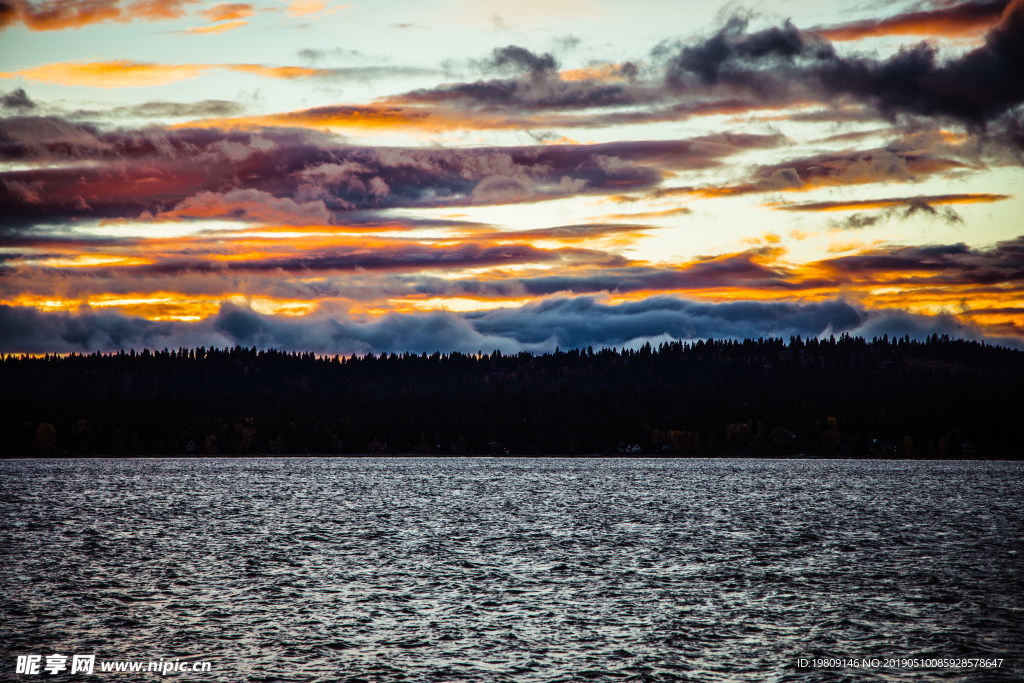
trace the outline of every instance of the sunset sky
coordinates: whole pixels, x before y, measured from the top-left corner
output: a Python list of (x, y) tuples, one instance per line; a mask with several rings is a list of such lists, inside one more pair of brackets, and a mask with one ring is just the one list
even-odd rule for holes
[(35, 353), (241, 345), (329, 353), (547, 350), (716, 337), (944, 334), (1024, 346), (1024, 1), (827, 2), (764, 0), (747, 5), (666, 0), (448, 0), (207, 2), (202, 0), (0, 0), (0, 352)]

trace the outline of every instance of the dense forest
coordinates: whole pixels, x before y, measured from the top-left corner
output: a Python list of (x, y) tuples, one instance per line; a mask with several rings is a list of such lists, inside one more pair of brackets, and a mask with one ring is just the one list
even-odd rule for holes
[(973, 457), (1020, 458), (1024, 453), (1024, 351), (943, 337), (866, 340), (847, 336), (836, 339), (675, 342), (635, 349), (580, 349), (543, 354), (388, 354), (342, 357), (250, 349), (189, 349), (85, 355), (0, 358), (2, 397), (0, 448), (3, 455), (339, 454), (344, 453), (642, 455), (676, 456)]

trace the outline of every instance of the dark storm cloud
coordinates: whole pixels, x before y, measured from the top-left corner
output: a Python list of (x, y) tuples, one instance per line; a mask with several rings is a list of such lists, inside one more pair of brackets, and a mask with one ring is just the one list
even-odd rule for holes
[[(586, 294), (603, 292), (622, 293), (653, 291), (694, 290), (712, 287), (743, 285), (777, 289), (799, 289), (798, 285), (788, 282), (777, 273), (744, 263), (718, 264), (721, 269), (715, 272), (715, 266), (708, 268), (697, 267), (683, 270), (648, 268), (609, 269), (603, 272), (573, 275), (556, 275), (525, 278), (509, 282), (483, 282), (460, 280), (429, 279), (418, 282), (414, 290), (423, 295), (450, 297), (505, 294), (512, 297), (531, 296), (544, 296), (561, 293)], [(741, 281), (731, 278), (726, 266), (735, 267), (743, 277)]]
[(895, 145), (869, 150), (832, 152), (786, 160), (778, 163), (761, 165), (751, 169), (743, 182), (713, 186), (688, 186), (659, 188), (645, 194), (620, 195), (618, 201), (638, 201), (649, 198), (662, 198), (680, 195), (689, 195), (708, 198), (736, 196), (775, 192), (802, 192), (828, 187), (897, 182), (914, 183), (928, 176), (970, 168), (964, 162), (916, 149), (903, 149), (901, 145)]
[(966, 168), (966, 164), (958, 160), (937, 156), (926, 151), (900, 149), (897, 145), (873, 150), (826, 153), (759, 166), (754, 170), (752, 182), (722, 188), (722, 194), (738, 194), (810, 190), (822, 187), (897, 182), (916, 182), (930, 175)]
[(797, 275), (769, 262), (757, 250), (704, 259), (679, 268), (633, 267), (619, 270), (609, 269), (601, 272), (571, 276), (561, 275), (534, 277), (522, 282), (525, 291), (533, 295), (546, 295), (560, 292), (587, 293), (601, 292), (620, 293), (651, 291), (691, 290), (724, 288), (733, 289), (755, 288), (769, 290), (795, 290), (822, 284), (818, 282), (799, 281)]
[(869, 37), (896, 35), (932, 35), (960, 37), (989, 28), (997, 22), (1009, 4), (1009, 0), (982, 0), (958, 4), (939, 3), (939, 7), (899, 14), (881, 19), (867, 19), (811, 30), (833, 41), (854, 40)]
[(8, 109), (15, 109), (21, 111), (31, 110), (37, 107), (36, 103), (30, 99), (24, 89), (18, 88), (0, 96), (0, 107)]
[(63, 313), (57, 314), (41, 313), (35, 309), (0, 305), (0, 350), (11, 352), (81, 352), (86, 351), (175, 347), (181, 343), (189, 346), (221, 343), (222, 337), (205, 330), (179, 323), (155, 322), (113, 313), (87, 311), (74, 314)]
[(352, 61), (373, 61), (374, 58), (358, 50), (336, 47), (334, 48), (306, 48), (298, 51), (298, 56), (302, 59), (308, 61), (315, 62), (330, 58), (335, 58)]
[(509, 45), (494, 50), (489, 58), (483, 61), (481, 66), (485, 69), (503, 72), (526, 72), (533, 76), (541, 76), (555, 71), (559, 64), (550, 53), (537, 54), (527, 49), (513, 45)]
[(948, 204), (965, 204), (994, 202), (1009, 199), (1010, 195), (983, 193), (972, 193), (970, 194), (953, 194), (887, 198), (844, 201), (828, 201), (780, 205), (775, 207), (780, 210), (807, 212), (838, 211), (905, 206), (922, 203), (931, 205)]
[(269, 256), (254, 260), (235, 260), (228, 262), (212, 262), (205, 260), (167, 260), (154, 265), (131, 267), (130, 271), (136, 275), (218, 272), (226, 274), (230, 272), (278, 273), (309, 273), (343, 271), (357, 271), (441, 269), (442, 270), (565, 261), (578, 261), (610, 266), (622, 265), (626, 262), (623, 258), (597, 251), (571, 248), (553, 249), (541, 249), (524, 244), (488, 245), (471, 243), (448, 247), (432, 247), (415, 244), (367, 247), (361, 246), (333, 246), (329, 249), (304, 253), (300, 256), (277, 258)]
[(925, 43), (901, 52), (886, 62), (857, 59), (837, 59), (819, 69), (818, 76), (826, 91), (849, 95), (870, 101), (882, 112), (891, 116), (901, 113), (951, 117), (972, 125), (982, 126), (1020, 105), (1024, 98), (1024, 4), (1018, 1), (1008, 9), (1002, 22), (987, 35), (984, 45), (960, 57), (944, 63), (940, 62), (937, 49)]
[(239, 159), (246, 154), (260, 154), (262, 143), (280, 145), (292, 149), (331, 139), (312, 132), (274, 131), (271, 138), (252, 133), (194, 129), (171, 130), (154, 128), (105, 130), (91, 123), (73, 121), (57, 116), (15, 116), (0, 119), (0, 160), (35, 162), (86, 160), (93, 161), (143, 160), (160, 161), (186, 160), (216, 150), (224, 151), (233, 145), (244, 146), (249, 151), (236, 150), (235, 158)]
[(619, 268), (609, 261), (604, 267), (575, 270), (555, 274), (492, 280), (475, 278), (453, 279), (421, 274), (406, 277), (402, 280), (412, 294), (430, 297), (478, 297), (495, 299), (550, 296), (556, 294), (588, 294), (603, 293), (618, 294), (710, 290), (797, 292), (836, 285), (836, 281), (815, 276), (809, 277), (773, 261), (777, 255), (770, 249), (756, 249), (750, 251), (704, 258), (681, 266), (647, 266), (631, 263)]
[[(829, 43), (805, 35), (790, 23), (755, 32), (748, 32), (748, 19), (734, 15), (723, 27), (707, 40), (691, 45), (681, 45), (676, 53), (667, 59), (664, 77), (668, 85), (678, 90), (688, 88), (695, 80), (705, 85), (724, 83), (764, 89), (770, 84), (755, 85), (755, 76), (771, 75), (771, 67), (793, 66), (798, 58), (813, 61), (834, 58), (835, 54)], [(656, 54), (669, 52), (671, 48), (664, 45), (656, 48)], [(775, 88), (781, 87), (780, 83), (770, 83)]]
[(800, 335), (806, 337), (842, 333), (900, 332), (917, 336), (955, 331), (960, 336), (980, 338), (978, 331), (947, 316), (930, 316), (866, 310), (840, 300), (817, 303), (768, 303), (752, 301), (706, 304), (666, 296), (610, 306), (589, 297), (552, 300), (515, 309), (501, 309), (479, 313), (434, 312), (385, 316), (364, 321), (321, 316), (288, 319), (262, 315), (245, 308), (223, 303), (217, 315), (195, 323), (153, 322), (111, 313), (42, 313), (29, 309), (0, 306), (0, 352), (82, 352), (189, 346), (248, 346), (333, 353), (397, 351), (539, 351), (586, 346), (605, 347), (642, 343), (646, 340), (714, 338), (749, 338)]
[(871, 213), (855, 213), (841, 219), (828, 222), (831, 227), (842, 229), (861, 229), (885, 222), (893, 218), (905, 219), (918, 215), (922, 215), (940, 219), (950, 224), (964, 223), (962, 218), (949, 204), (989, 203), (1009, 199), (1009, 195), (974, 193), (888, 198), (869, 200), (815, 202), (798, 204), (785, 204), (774, 207), (779, 210), (806, 212), (829, 212), (859, 210), (875, 210)]
[(594, 71), (595, 76), (587, 77), (588, 70), (582, 69), (580, 77), (564, 80), (557, 71), (558, 63), (549, 53), (539, 55), (521, 47), (511, 45), (494, 51), (489, 58), (477, 64), (484, 71), (511, 75), (511, 77), (450, 84), (417, 90), (386, 99), (392, 102), (419, 104), (457, 104), (463, 106), (498, 106), (521, 110), (542, 109), (580, 109), (649, 103), (665, 100), (662, 90), (657, 83), (641, 83), (637, 81), (638, 67), (630, 62), (608, 65)]
[(576, 239), (606, 235), (612, 235), (657, 229), (657, 226), (619, 223), (588, 223), (556, 226), (515, 231), (494, 231), (485, 236), (490, 239), (525, 239), (529, 240), (538, 239)]
[(441, 69), (422, 67), (391, 65), (366, 65), (363, 66), (339, 67), (319, 70), (321, 77), (366, 82), (389, 78), (403, 78), (415, 76), (434, 76), (442, 74)]
[(488, 58), (473, 63), (483, 72), (506, 77), (449, 84), (416, 90), (385, 99), (394, 103), (425, 104), (453, 104), (467, 107), (496, 106), (514, 110), (553, 109), (581, 109), (651, 103), (665, 100), (665, 94), (659, 83), (638, 81), (639, 69), (635, 63), (605, 64), (600, 68), (574, 70), (579, 76), (564, 78), (559, 74), (557, 60), (549, 53), (538, 54), (520, 46), (511, 45), (494, 50)]
[(213, 117), (236, 116), (244, 112), (244, 108), (241, 104), (231, 101), (214, 99), (188, 103), (183, 103), (159, 101), (147, 102), (135, 105), (115, 107), (107, 110), (77, 110), (67, 115), (72, 118), (138, 117), (145, 118)]
[[(414, 104), (457, 104), (465, 106), (499, 106), (521, 110), (546, 109), (579, 109), (640, 104), (656, 102), (664, 98), (659, 87), (652, 85), (636, 85), (587, 81), (565, 81), (558, 79), (495, 79), (470, 83), (459, 83), (412, 91), (386, 101)], [(675, 119), (689, 112), (676, 109)], [(601, 125), (598, 120), (592, 125)]]
[(522, 345), (577, 347), (590, 345), (611, 346), (639, 340), (657, 338), (687, 339), (713, 337), (751, 337), (798, 334), (814, 336), (830, 330), (847, 330), (859, 325), (866, 315), (849, 304), (839, 301), (812, 304), (741, 302), (718, 304), (701, 303), (666, 296), (615, 305), (603, 304), (590, 297), (551, 300), (518, 308), (466, 314), (475, 328), (486, 334), (510, 337)]
[(0, 120), (0, 160), (34, 163), (62, 162), (62, 167), (0, 172), (0, 208), (11, 225), (139, 216), (145, 212), (167, 218), (231, 217), (255, 221), (286, 214), (283, 223), (338, 221), (346, 210), (527, 202), (572, 195), (652, 188), (661, 182), (665, 169), (710, 169), (738, 150), (777, 145), (779, 136), (723, 135), (691, 140), (624, 142), (590, 145), (471, 148), (372, 148), (347, 146), (324, 134), (290, 129), (261, 129), (249, 132), (208, 129), (167, 129), (109, 130), (56, 117), (11, 117)]
[(971, 324), (951, 315), (946, 314), (930, 315), (923, 315), (897, 310), (885, 310), (876, 312), (850, 333), (867, 338), (881, 337), (886, 334), (892, 337), (908, 336), (914, 339), (924, 339), (934, 334), (950, 336), (956, 338), (983, 340), (1021, 349), (1019, 330), (1011, 331), (1012, 336), (1002, 337), (984, 333)]
[(873, 214), (857, 213), (840, 220), (828, 221), (830, 228), (857, 230), (872, 226), (893, 219), (905, 220), (915, 216), (923, 216), (940, 220), (950, 225), (964, 224), (962, 216), (951, 207), (947, 206), (936, 207), (925, 201), (912, 199), (903, 204), (884, 209)]
[[(748, 18), (734, 16), (706, 40), (665, 42), (655, 47), (643, 69), (634, 62), (608, 66), (612, 71), (570, 78), (559, 73), (555, 57), (512, 45), (494, 51), (490, 57), (477, 63), (486, 71), (498, 72), (503, 78), (448, 84), (413, 91), (386, 99), (391, 104), (459, 106), (469, 112), (493, 106), (507, 113), (552, 109), (582, 112), (590, 108), (658, 105), (654, 109), (589, 113), (589, 120), (550, 121), (550, 126), (600, 126), (680, 119), (721, 109), (714, 104), (731, 100), (744, 110), (818, 101), (829, 106), (826, 110), (796, 114), (808, 119), (833, 120), (919, 116), (953, 119), (980, 131), (999, 120), (1001, 128), (1013, 124), (1013, 116), (1024, 100), (1024, 2), (1018, 0), (1008, 5), (981, 47), (945, 59), (931, 43), (923, 42), (884, 59), (864, 54), (843, 55), (826, 37), (829, 31), (803, 31), (791, 24), (750, 31)], [(974, 15), (992, 18), (1000, 3), (976, 3), (938, 9), (955, 25), (957, 17)], [(524, 119), (521, 126), (536, 128), (544, 123)], [(848, 104), (864, 105), (851, 110)]]
[(908, 283), (942, 285), (1011, 285), (1024, 282), (1024, 235), (1016, 238), (999, 242), (988, 248), (974, 248), (964, 244), (895, 247), (882, 250), (875, 250), (822, 261), (817, 264), (831, 272), (837, 283), (863, 279), (896, 283)]
[(667, 54), (665, 78), (667, 84), (679, 93), (695, 86), (723, 85), (751, 91), (770, 101), (799, 91), (828, 101), (838, 95), (869, 103), (883, 114), (892, 118), (904, 114), (947, 117), (981, 128), (1024, 103), (1024, 2), (1017, 0), (1006, 9), (999, 24), (987, 34), (983, 45), (962, 55), (943, 61), (936, 47), (926, 42), (904, 49), (888, 59), (840, 55), (829, 42), (812, 33), (799, 31), (791, 25), (748, 33), (746, 19), (731, 18), (721, 30), (701, 43), (680, 46), (674, 51), (662, 45), (659, 54)]

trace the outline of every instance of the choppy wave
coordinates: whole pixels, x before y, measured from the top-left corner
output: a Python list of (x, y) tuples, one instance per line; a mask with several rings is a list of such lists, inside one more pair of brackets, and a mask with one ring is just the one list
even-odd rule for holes
[[(25, 460), (0, 462), (3, 676), (13, 673), (16, 653), (91, 653), (108, 660), (188, 659), (212, 661), (214, 670), (188, 681), (504, 681), (1019, 680), (1024, 678), (1024, 468), (1020, 462), (377, 458), (213, 459), (148, 460)], [(1001, 670), (800, 669), (798, 658), (860, 658), (1003, 657)]]

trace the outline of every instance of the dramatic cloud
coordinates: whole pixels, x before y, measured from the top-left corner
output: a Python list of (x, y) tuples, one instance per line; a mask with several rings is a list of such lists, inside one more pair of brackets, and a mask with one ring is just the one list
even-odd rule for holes
[[(1010, 199), (1010, 195), (1001, 195), (985, 193), (975, 193), (891, 198), (867, 200), (814, 202), (798, 204), (779, 204), (771, 207), (780, 210), (806, 212), (837, 212), (875, 210), (874, 214), (856, 213), (841, 220), (829, 222), (831, 226), (841, 229), (861, 229), (882, 223), (894, 217), (905, 219), (922, 214), (942, 219), (949, 223), (963, 223), (963, 219), (948, 205), (963, 204), (990, 203)], [(940, 209), (934, 207), (947, 205)]]
[[(506, 116), (513, 116), (518, 112), (559, 109), (578, 110), (658, 103), (671, 99), (658, 82), (639, 80), (639, 68), (632, 62), (598, 64), (588, 67), (558, 71), (558, 63), (550, 53), (538, 54), (519, 46), (511, 45), (495, 50), (488, 58), (476, 63), (477, 68), (487, 73), (506, 76), (502, 78), (452, 84), (417, 90), (383, 99), (388, 105), (440, 105), (465, 108), (477, 113), (486, 108), (500, 108)], [(676, 119), (692, 113), (685, 106), (674, 110)], [(665, 109), (660, 115), (663, 120), (672, 120)], [(558, 125), (574, 125), (558, 120)], [(644, 112), (631, 112), (638, 116)], [(597, 123), (591, 125), (611, 125)]]
[[(402, 128), (432, 131), (600, 127), (682, 120), (694, 116), (793, 108), (819, 102), (826, 108), (792, 115), (838, 121), (875, 116), (894, 118), (906, 115), (944, 117), (981, 129), (1015, 111), (1024, 100), (1020, 47), (1024, 42), (1024, 5), (1018, 0), (1005, 7), (983, 45), (958, 56), (940, 60), (938, 48), (924, 42), (886, 58), (841, 55), (823, 33), (802, 31), (790, 24), (750, 32), (747, 18), (734, 17), (709, 39), (691, 43), (663, 43), (652, 50), (653, 64), (643, 70), (634, 62), (608, 62), (591, 67), (560, 71), (558, 62), (550, 53), (538, 53), (513, 44), (493, 51), (490, 56), (475, 63), (477, 68), (502, 78), (439, 85), (384, 98), (377, 105), (324, 107), (240, 121), (235, 124), (333, 126), (345, 128)], [(946, 16), (973, 13), (992, 18), (999, 8), (978, 4), (940, 10)], [(834, 106), (856, 104), (855, 109)]]
[(800, 95), (825, 100), (844, 95), (869, 104), (888, 117), (906, 114), (949, 117), (974, 126), (983, 126), (1024, 103), (1024, 3), (1016, 0), (1005, 9), (998, 24), (988, 34), (983, 45), (960, 56), (941, 61), (936, 47), (924, 42), (886, 59), (841, 56), (820, 34), (801, 32), (791, 24), (748, 33), (748, 21), (735, 17), (710, 38), (697, 44), (660, 47), (655, 55), (667, 55), (665, 80), (678, 93), (698, 87), (725, 86), (756, 94), (768, 102)]
[(644, 195), (618, 197), (617, 201), (629, 202), (652, 198), (657, 199), (681, 195), (708, 198), (729, 197), (776, 192), (808, 192), (824, 188), (882, 183), (910, 183), (917, 182), (929, 176), (965, 169), (967, 164), (958, 160), (936, 156), (926, 151), (901, 149), (898, 145), (874, 150), (833, 152), (758, 166), (751, 171), (749, 180), (735, 184), (660, 188)]
[(141, 104), (116, 107), (104, 111), (98, 110), (78, 110), (68, 113), (69, 117), (77, 119), (115, 118), (128, 117), (164, 119), (173, 118), (221, 116), (239, 115), (244, 109), (239, 103), (225, 100), (203, 100), (197, 102), (185, 103), (157, 101), (140, 103)]
[(510, 45), (502, 48), (495, 49), (490, 58), (483, 63), (485, 68), (500, 71), (526, 72), (535, 77), (541, 77), (554, 71), (557, 67), (557, 62), (551, 54), (539, 55), (519, 46)]
[(955, 194), (848, 201), (832, 201), (795, 204), (783, 204), (772, 207), (780, 210), (816, 212), (831, 211), (842, 211), (904, 207), (919, 204), (935, 205), (956, 204), (989, 203), (1010, 199), (1009, 195), (981, 193)]
[(277, 79), (287, 79), (330, 76), (336, 71), (294, 66), (268, 66), (257, 64), (161, 64), (123, 60), (103, 62), (61, 62), (46, 64), (13, 72), (0, 73), (0, 78), (20, 77), (26, 80), (64, 85), (109, 88), (132, 87), (149, 87), (190, 79), (212, 70), (221, 69)]
[[(388, 104), (443, 104), (470, 107), (495, 106), (505, 108), (507, 112), (558, 109), (580, 109), (643, 104), (661, 101), (665, 98), (662, 91), (656, 84), (618, 84), (595, 80), (547, 78), (532, 77), (527, 79), (499, 79), (456, 84), (414, 91), (386, 99)], [(678, 109), (680, 117), (685, 109)]]
[(903, 113), (930, 116), (947, 116), (971, 125), (983, 126), (1024, 103), (1024, 2), (1016, 0), (1006, 10), (999, 24), (987, 35), (983, 46), (946, 62), (939, 61), (937, 48), (926, 43), (902, 51), (888, 61), (833, 58), (825, 61), (814, 71), (826, 92), (848, 95), (871, 102), (884, 114), (891, 116)]
[(317, 224), (328, 224), (331, 220), (331, 215), (322, 200), (300, 204), (288, 198), (277, 198), (266, 192), (254, 189), (237, 189), (225, 193), (203, 192), (185, 199), (171, 210), (160, 214), (157, 218), (231, 218), (254, 221), (302, 225)]
[[(695, 82), (710, 85), (725, 83), (744, 86), (767, 94), (766, 86), (780, 86), (774, 79), (759, 85), (752, 80), (755, 75), (769, 78), (773, 75), (769, 68), (794, 65), (798, 58), (812, 61), (832, 59), (835, 53), (829, 44), (804, 35), (790, 23), (752, 33), (747, 32), (748, 20), (735, 15), (716, 33), (706, 41), (690, 45), (684, 45), (667, 61), (665, 77), (668, 84), (677, 89), (686, 88)], [(660, 46), (659, 52), (668, 51), (667, 46)]]
[(868, 280), (877, 283), (882, 275), (888, 284), (915, 284), (920, 286), (951, 285), (999, 285), (1010, 288), (1019, 294), (1024, 280), (1024, 236), (1000, 242), (990, 248), (973, 248), (965, 244), (897, 247), (884, 250), (875, 250), (823, 261), (818, 265), (840, 279), (849, 281)]
[(46, 64), (17, 71), (0, 73), (0, 78), (12, 78), (19, 77), (30, 81), (92, 87), (132, 87), (161, 85), (195, 77), (212, 67), (201, 65), (166, 65), (117, 60), (97, 63), (71, 62)]
[[(314, 68), (298, 66), (270, 66), (259, 64), (162, 64), (124, 60), (115, 60), (104, 62), (60, 62), (45, 64), (12, 72), (0, 72), (0, 78), (9, 79), (19, 77), (30, 81), (72, 86), (108, 88), (146, 87), (173, 83), (194, 78), (213, 70), (225, 70), (274, 79), (332, 78), (365, 81), (381, 78), (434, 74), (436, 70), (417, 67), (387, 66), (373, 66), (338, 68)], [(222, 32), (241, 25), (230, 23), (188, 30), (192, 32)]]
[(870, 37), (894, 35), (939, 36), (959, 38), (977, 36), (996, 25), (1009, 4), (1008, 0), (981, 0), (926, 10), (910, 12), (881, 19), (871, 19), (851, 22), (814, 30), (819, 35), (833, 41), (857, 40)]
[[(729, 98), (640, 109), (571, 113), (556, 111), (565, 108), (603, 107), (599, 100), (606, 95), (615, 96), (611, 89), (602, 86), (582, 92), (580, 85), (558, 81), (541, 90), (528, 86), (534, 93), (528, 98), (520, 92), (511, 95), (499, 91), (505, 86), (492, 82), (481, 85), (463, 86), (459, 85), (426, 91), (418, 91), (384, 99), (385, 103), (368, 105), (331, 105), (296, 111), (249, 117), (195, 121), (191, 125), (221, 128), (249, 128), (275, 126), (381, 132), (424, 132), (516, 130), (549, 130), (553, 128), (599, 128), (678, 121), (697, 116), (734, 115), (758, 110), (786, 108), (791, 102), (766, 104), (747, 99)], [(456, 99), (473, 90), (472, 106), (442, 104), (425, 106), (415, 101)], [(355, 67), (333, 71), (355, 74), (365, 69)], [(495, 103), (486, 106), (478, 101), (494, 95)], [(508, 108), (497, 103), (502, 99), (508, 100)], [(522, 88), (523, 84), (517, 81), (511, 87)], [(659, 93), (659, 89), (652, 85), (650, 92)]]
[(231, 261), (214, 264), (199, 261), (172, 263), (142, 269), (164, 274), (171, 272), (198, 272), (203, 270), (260, 272), (270, 271), (313, 273), (330, 271), (419, 270), (427, 268), (450, 269), (475, 268), (530, 263), (558, 262), (563, 260), (584, 259), (616, 265), (623, 260), (590, 251), (575, 249), (541, 249), (526, 245), (484, 246), (470, 243), (449, 247), (431, 247), (419, 245), (378, 245), (371, 249), (360, 246), (347, 248), (335, 247), (324, 253), (309, 253), (281, 259), (268, 256), (246, 261)]
[(20, 111), (25, 111), (34, 109), (37, 105), (28, 96), (24, 89), (19, 88), (0, 96), (0, 107), (7, 109), (12, 109)]
[[(13, 117), (0, 121), (0, 159), (37, 162), (76, 162), (73, 167), (12, 171), (0, 174), (0, 207), (12, 222), (58, 222), (84, 218), (125, 218), (147, 213), (169, 217), (193, 215), (175, 209), (197, 210), (198, 204), (179, 206), (189, 198), (206, 193), (223, 195), (234, 190), (250, 190), (317, 210), (288, 210), (290, 216), (304, 215), (321, 222), (328, 217), (320, 207), (334, 213), (371, 208), (507, 204), (585, 194), (650, 188), (660, 183), (667, 170), (714, 168), (735, 152), (777, 144), (777, 136), (735, 135), (692, 140), (627, 142), (590, 145), (454, 149), (350, 147), (315, 133), (267, 130), (228, 132), (190, 129), (105, 132), (96, 127), (53, 117)], [(268, 214), (235, 208), (206, 215), (250, 217), (262, 221)]]
[[(1019, 184), (1024, 147), (1024, 0), (945, 0), (908, 5), (853, 23), (826, 7), (774, 25), (753, 15), (727, 18), (704, 32), (650, 46), (642, 36), (701, 32), (683, 16), (674, 25), (640, 12), (610, 32), (595, 11), (574, 15), (573, 40), (549, 27), (485, 46), (456, 19), (418, 33), (432, 44), (372, 38), (370, 26), (385, 31), (402, 19), (382, 5), (347, 14), (324, 0), (186, 3), (0, 0), (0, 23), (29, 42), (0, 67), (9, 83), (0, 100), (0, 347), (28, 351), (239, 343), (317, 351), (530, 349), (631, 344), (647, 339), (907, 331), (1024, 338)], [(74, 55), (29, 30), (103, 24), (88, 54)], [(114, 25), (135, 20), (183, 17), (188, 19), (166, 27)], [(211, 39), (250, 23), (251, 41)], [(344, 27), (354, 30), (339, 48), (319, 41)], [(798, 17), (813, 16), (821, 26), (807, 30)], [(295, 56), (297, 65), (276, 62), (272, 54)]]
[(938, 332), (982, 339), (979, 330), (947, 316), (925, 316), (896, 311), (872, 312), (840, 300), (808, 304), (755, 302), (704, 304), (671, 297), (656, 297), (640, 302), (607, 305), (588, 297), (555, 300), (516, 308), (464, 314), (437, 312), (385, 316), (363, 320), (319, 316), (285, 319), (260, 314), (247, 308), (224, 303), (217, 314), (196, 323), (154, 322), (105, 312), (45, 313), (0, 305), (0, 352), (35, 352), (52, 349), (62, 352), (90, 352), (98, 350), (174, 348), (199, 345), (223, 347), (236, 345), (342, 354), (391, 351), (431, 352), (436, 351), (552, 351), (556, 347), (612, 347), (673, 339), (744, 338), (774, 335), (811, 337), (848, 332), (852, 334), (899, 333), (919, 338)]

